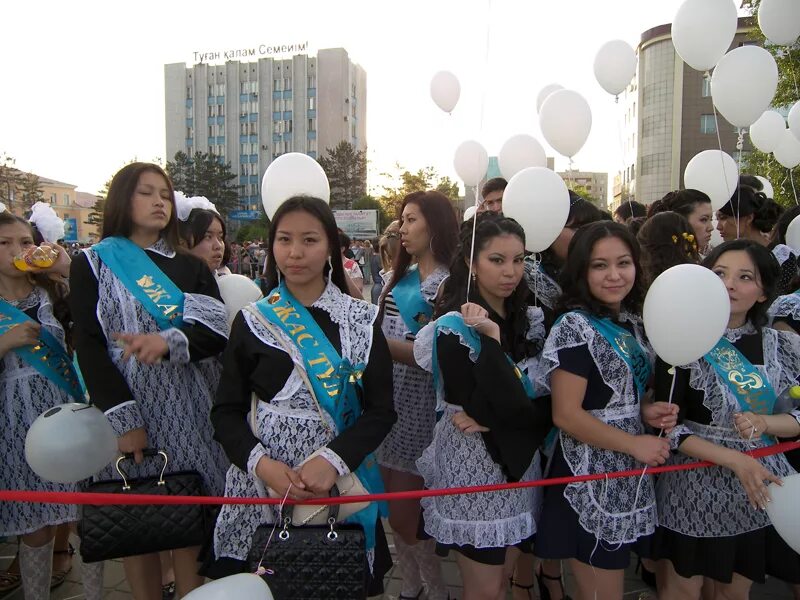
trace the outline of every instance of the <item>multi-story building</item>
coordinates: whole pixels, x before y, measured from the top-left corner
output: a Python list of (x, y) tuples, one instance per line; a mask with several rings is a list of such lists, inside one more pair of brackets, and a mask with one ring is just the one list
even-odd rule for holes
[(166, 153), (170, 161), (179, 150), (191, 154), (198, 151), (212, 153), (230, 162), (232, 171), (238, 175), (242, 208), (253, 210), (259, 207), (261, 178), (270, 162), (282, 154), (290, 152), (303, 152), (315, 158), (345, 140), (359, 150), (366, 150), (366, 72), (351, 61), (345, 49), (320, 49), (315, 56), (300, 54), (284, 59), (262, 58), (255, 62), (230, 61), (220, 65), (198, 64), (188, 68), (185, 63), (165, 64)]
[[(620, 106), (623, 112), (623, 137), (625, 169), (615, 176), (613, 209), (630, 196), (643, 203), (648, 204), (662, 197), (666, 192), (683, 187), (683, 174), (688, 161), (703, 150), (720, 148), (737, 159), (737, 130), (720, 115), (715, 113), (712, 102), (710, 77), (686, 65), (675, 50), (671, 36), (671, 24), (664, 24), (644, 32), (637, 48), (638, 64), (636, 76), (620, 98)], [(753, 25), (750, 19), (740, 18), (731, 49), (744, 45), (759, 43), (752, 38)], [(749, 138), (745, 136), (744, 152), (750, 151)]]
[(597, 206), (605, 211), (608, 201), (608, 173), (604, 172), (591, 172), (572, 170), (558, 173), (570, 189), (583, 188), (591, 197), (597, 201)]

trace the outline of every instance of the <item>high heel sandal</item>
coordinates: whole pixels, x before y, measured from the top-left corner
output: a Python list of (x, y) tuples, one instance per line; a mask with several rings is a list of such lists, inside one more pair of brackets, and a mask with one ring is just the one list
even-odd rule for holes
[(529, 599), (532, 600), (536, 600), (532, 591), (534, 588), (534, 584), (528, 585), (523, 585), (516, 582), (513, 577), (509, 579), (511, 586), (525, 590)]
[(571, 600), (569, 596), (566, 593), (561, 575), (557, 576), (551, 576), (544, 573), (542, 567), (540, 566), (536, 573), (536, 578), (538, 586), (540, 600), (551, 600), (551, 596), (544, 580), (558, 581), (561, 589), (561, 595), (563, 600)]
[(643, 583), (649, 587), (655, 590), (657, 587), (656, 580), (656, 576), (655, 572), (648, 570), (643, 564), (641, 558), (639, 558), (637, 564), (635, 571), (639, 576)]

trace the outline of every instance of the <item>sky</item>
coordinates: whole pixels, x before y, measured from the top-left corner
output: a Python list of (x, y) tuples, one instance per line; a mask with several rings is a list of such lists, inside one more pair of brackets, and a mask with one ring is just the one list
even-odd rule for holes
[[(593, 57), (604, 42), (620, 38), (635, 47), (643, 31), (672, 20), (682, 0), (462, 0), (406, 0), (399, 2), (349, 0), (259, 1), (221, 0), (109, 2), (28, 0), (4, 4), (4, 26), (0, 35), (0, 150), (16, 158), (17, 168), (76, 185), (81, 191), (95, 192), (129, 160), (165, 159), (164, 110), (164, 63), (193, 62), (193, 52), (308, 42), (309, 51), (340, 46), (367, 71), (367, 133), (370, 193), (380, 193), (384, 172), (393, 171), (396, 163), (412, 171), (431, 165), (441, 174), (457, 178), (452, 164), (455, 149), (463, 140), (476, 139), (494, 156), (508, 137), (525, 132), (540, 140), (561, 171), (568, 163), (545, 144), (537, 123), (536, 94), (553, 81), (583, 94), (592, 108), (593, 126), (587, 143), (575, 157), (575, 169), (610, 172), (609, 188), (623, 161), (619, 141), (620, 113), (613, 97), (601, 89), (593, 77)], [(431, 75), (440, 70), (454, 71), (461, 83), (461, 100), (451, 116), (440, 111), (429, 97)]]

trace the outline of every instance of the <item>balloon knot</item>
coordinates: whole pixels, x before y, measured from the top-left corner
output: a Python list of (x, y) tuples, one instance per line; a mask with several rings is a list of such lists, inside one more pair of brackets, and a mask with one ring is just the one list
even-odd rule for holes
[(675, 367), (673, 366), (668, 369), (668, 374), (674, 376), (675, 374)]

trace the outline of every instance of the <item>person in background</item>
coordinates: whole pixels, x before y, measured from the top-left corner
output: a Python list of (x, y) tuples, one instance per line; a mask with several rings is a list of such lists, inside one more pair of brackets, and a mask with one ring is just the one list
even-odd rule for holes
[(369, 239), (362, 242), (363, 254), (363, 264), (361, 266), (364, 277), (364, 283), (369, 286), (373, 281), (371, 269), (371, 262), (373, 254), (374, 254), (372, 245)]
[(613, 220), (618, 223), (627, 224), (634, 218), (643, 217), (647, 217), (647, 210), (644, 205), (636, 201), (630, 200), (621, 202), (620, 206), (614, 211)]
[(504, 191), (508, 184), (507, 180), (501, 177), (497, 177), (491, 179), (486, 182), (481, 190), (481, 202), (478, 207), (477, 213), (489, 212), (502, 213), (502, 203)]
[(768, 245), (768, 239), (784, 208), (750, 186), (740, 184), (729, 201), (717, 211), (717, 228), (724, 241), (729, 241), (742, 238), (752, 240), (764, 246)]
[(341, 256), (345, 273), (349, 280), (350, 291), (359, 290), (359, 297), (361, 297), (360, 292), (363, 286), (363, 276), (357, 263), (354, 259), (346, 257), (346, 250), (351, 247), (351, 240), (343, 231), (339, 230), (339, 236), (341, 248)]

